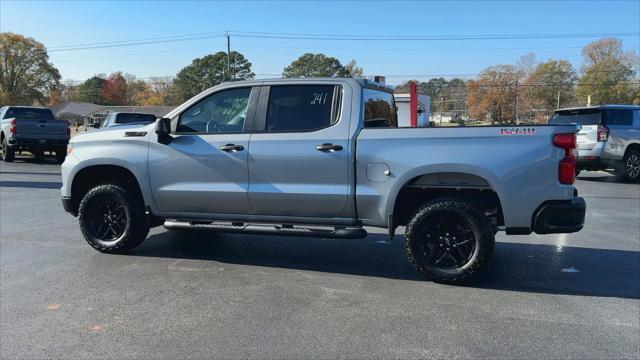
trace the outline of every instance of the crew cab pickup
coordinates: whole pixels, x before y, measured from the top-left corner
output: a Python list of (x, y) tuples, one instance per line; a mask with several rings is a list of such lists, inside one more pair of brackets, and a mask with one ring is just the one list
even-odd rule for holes
[(70, 131), (67, 121), (55, 119), (53, 113), (49, 109), (37, 107), (5, 106), (0, 109), (0, 138), (2, 149), (2, 160), (6, 162), (12, 162), (17, 151), (28, 151), (34, 154), (38, 162), (44, 158), (44, 151), (54, 151), (59, 162), (63, 162), (66, 155), (66, 149), (70, 136)]
[(207, 229), (212, 231), (333, 238), (366, 238), (366, 226), (386, 228), (392, 238), (397, 227), (405, 226), (405, 248), (411, 264), (428, 279), (449, 283), (464, 281), (486, 265), (493, 251), (495, 232), (502, 230), (509, 234), (578, 232), (584, 223), (585, 203), (574, 187), (577, 125), (439, 128), (398, 128), (392, 89), (377, 83), (352, 79), (330, 78), (326, 79), (281, 79), (224, 83), (199, 94), (154, 123), (143, 127), (114, 127), (73, 137), (69, 147), (69, 155), (62, 166), (62, 200), (65, 210), (79, 217), (80, 229), (88, 243), (99, 251), (110, 253), (130, 250), (144, 241), (150, 227), (162, 224), (170, 230)]

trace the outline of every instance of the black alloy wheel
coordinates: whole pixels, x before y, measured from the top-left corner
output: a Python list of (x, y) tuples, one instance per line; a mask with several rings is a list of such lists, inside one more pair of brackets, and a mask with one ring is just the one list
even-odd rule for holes
[(125, 232), (127, 224), (127, 214), (124, 205), (118, 201), (115, 197), (108, 195), (104, 195), (99, 197), (93, 198), (87, 203), (87, 212), (84, 218), (86, 228), (89, 235), (96, 241), (106, 246), (110, 246), (120, 238)]
[(475, 249), (475, 243), (474, 234), (471, 228), (464, 218), (456, 214), (443, 214), (430, 218), (425, 224), (425, 240), (422, 244), (422, 254), (425, 258), (426, 265), (432, 267), (442, 269), (454, 269), (463, 267), (470, 261)]

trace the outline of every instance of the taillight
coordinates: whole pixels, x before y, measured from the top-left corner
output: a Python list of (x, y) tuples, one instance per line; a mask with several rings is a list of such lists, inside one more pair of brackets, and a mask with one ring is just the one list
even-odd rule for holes
[(609, 130), (607, 127), (600, 125), (598, 125), (597, 130), (597, 141), (600, 142), (606, 141), (608, 138), (608, 134)]
[(576, 159), (575, 157), (574, 150), (576, 147), (576, 134), (568, 134), (564, 133), (554, 135), (553, 140), (554, 146), (561, 148), (565, 151), (564, 158), (560, 161), (559, 166), (558, 181), (563, 184), (573, 184), (575, 180)]
[(9, 132), (11, 135), (15, 135), (16, 133), (16, 119), (12, 119), (9, 123)]

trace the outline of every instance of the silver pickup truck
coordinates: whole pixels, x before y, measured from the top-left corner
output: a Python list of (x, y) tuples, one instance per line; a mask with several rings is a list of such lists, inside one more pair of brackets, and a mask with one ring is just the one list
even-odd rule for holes
[(333, 238), (365, 238), (365, 226), (386, 228), (392, 237), (397, 227), (405, 225), (405, 250), (412, 265), (430, 280), (451, 283), (467, 280), (487, 263), (494, 249), (494, 234), (501, 229), (508, 234), (579, 232), (583, 225), (586, 205), (574, 187), (577, 125), (549, 126), (498, 126), (455, 128), (398, 128), (392, 90), (380, 84), (352, 79), (331, 78), (327, 79), (283, 79), (226, 83), (204, 91), (154, 123), (143, 127), (119, 126), (73, 137), (67, 159), (62, 166), (62, 202), (65, 210), (79, 217), (80, 228), (87, 242), (99, 251), (110, 253), (130, 250), (142, 243), (151, 227), (162, 224), (169, 229), (208, 229), (212, 231)]
[(18, 106), (5, 106), (0, 109), (0, 140), (2, 148), (2, 160), (6, 162), (14, 161), (15, 153), (21, 151), (28, 151), (34, 154), (36, 160), (41, 161), (44, 156), (44, 151), (54, 151), (58, 161), (63, 162), (66, 155), (66, 149), (70, 136), (70, 131), (67, 121), (55, 119), (53, 113), (48, 108)]

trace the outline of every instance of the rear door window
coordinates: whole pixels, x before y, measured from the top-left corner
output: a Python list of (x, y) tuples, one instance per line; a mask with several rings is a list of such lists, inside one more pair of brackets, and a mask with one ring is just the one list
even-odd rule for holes
[(369, 89), (363, 89), (364, 113), (364, 127), (375, 128), (383, 127), (384, 128), (397, 128), (398, 126), (395, 104), (393, 94), (381, 91)]
[(604, 109), (604, 123), (607, 125), (631, 126), (633, 122), (633, 111), (626, 109)]
[(567, 125), (571, 124), (588, 125), (597, 125), (601, 123), (601, 109), (579, 109), (577, 110), (566, 110), (560, 111), (555, 113), (551, 119), (549, 120), (549, 124), (554, 125)]
[(313, 131), (328, 127), (337, 122), (340, 103), (339, 86), (329, 85), (298, 85), (294, 86), (270, 86), (265, 128), (265, 132), (306, 132)]

